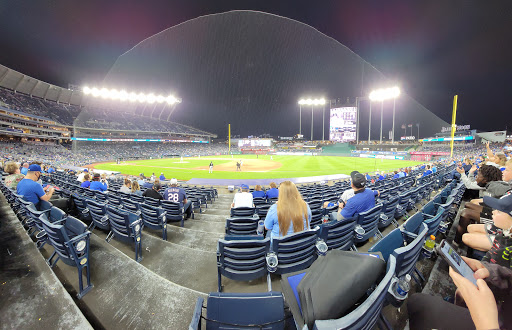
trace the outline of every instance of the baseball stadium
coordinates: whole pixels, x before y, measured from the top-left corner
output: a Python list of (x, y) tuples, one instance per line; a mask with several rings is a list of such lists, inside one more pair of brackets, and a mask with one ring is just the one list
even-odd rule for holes
[[(478, 232), (498, 214), (511, 212), (512, 168), (508, 130), (484, 132), (468, 125), (456, 125), (457, 97), (447, 105), (442, 119), (407, 94), (398, 84), (341, 42), (298, 20), (258, 11), (236, 10), (186, 20), (143, 39), (119, 56), (102, 79), (79, 86), (60, 87), (0, 64), (1, 253), (0, 329), (387, 329), (422, 329), (422, 323), (438, 329), (461, 329), (480, 324), (500, 326), (507, 318), (501, 312), (477, 319), (469, 291), (484, 295), (497, 282), (496, 267), (511, 270), (495, 240), (509, 238), (512, 219), (494, 220), (496, 233)], [(452, 302), (457, 289), (468, 305), (464, 308)], [(488, 272), (476, 281), (483, 268)]]

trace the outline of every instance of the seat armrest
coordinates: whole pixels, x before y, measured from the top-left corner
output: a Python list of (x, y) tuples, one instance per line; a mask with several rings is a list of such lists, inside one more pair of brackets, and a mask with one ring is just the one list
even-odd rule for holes
[(201, 328), (201, 318), (202, 308), (204, 300), (204, 298), (200, 297), (198, 297), (194, 310), (193, 314), (192, 319), (189, 325), (189, 330), (200, 330)]

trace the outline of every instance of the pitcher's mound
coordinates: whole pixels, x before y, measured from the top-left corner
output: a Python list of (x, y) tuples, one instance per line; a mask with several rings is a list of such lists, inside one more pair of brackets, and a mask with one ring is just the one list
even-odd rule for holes
[[(280, 162), (268, 160), (252, 159), (244, 159), (241, 168), (242, 172), (265, 172), (280, 168), (282, 165)], [(228, 171), (235, 172), (237, 168), (236, 169), (236, 165), (237, 161), (236, 160), (217, 165), (214, 164), (213, 171)], [(194, 169), (201, 170), (207, 170), (210, 168), (207, 166), (202, 166)]]

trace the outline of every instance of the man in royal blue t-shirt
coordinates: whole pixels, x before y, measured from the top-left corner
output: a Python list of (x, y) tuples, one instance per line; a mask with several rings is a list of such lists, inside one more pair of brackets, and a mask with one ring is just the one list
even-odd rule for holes
[(164, 200), (173, 201), (171, 202), (179, 203), (183, 208), (187, 219), (190, 218), (192, 211), (191, 205), (191, 201), (188, 201), (184, 189), (177, 187), (177, 179), (173, 178), (170, 180), (171, 186), (165, 190), (163, 197)]
[(49, 201), (53, 194), (54, 190), (53, 186), (47, 186), (44, 190), (40, 183), (38, 183), (42, 171), (40, 166), (36, 164), (31, 164), (28, 168), (25, 178), (20, 181), (17, 186), (17, 192), (19, 195), (23, 195), (25, 200), (32, 202), (37, 208), (39, 205), (40, 200)]
[(340, 203), (337, 212), (331, 212), (331, 220), (339, 220), (351, 218), (360, 213), (368, 210), (375, 206), (375, 196), (379, 195), (379, 191), (374, 191), (370, 189), (366, 189), (366, 179), (364, 175), (356, 171), (351, 173), (351, 185), (354, 192), (354, 196), (347, 200), (346, 203)]

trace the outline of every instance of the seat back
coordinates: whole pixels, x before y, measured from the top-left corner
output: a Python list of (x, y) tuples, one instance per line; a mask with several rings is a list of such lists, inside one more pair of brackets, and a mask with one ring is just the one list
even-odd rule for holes
[(439, 207), (437, 211), (437, 213), (434, 217), (426, 218), (424, 221), (428, 228), (427, 236), (433, 235), (437, 235), (437, 232), (439, 228), (440, 223), (443, 221), (443, 216), (445, 215), (446, 211), (443, 207)]
[(243, 207), (240, 207), (236, 208), (231, 208), (230, 214), (231, 218), (236, 217), (246, 217), (251, 216), (255, 214), (255, 208)]
[(146, 225), (151, 228), (157, 229), (153, 227), (161, 228), (167, 221), (162, 222), (162, 216), (167, 213), (163, 208), (159, 207), (155, 207), (150, 205), (144, 204), (140, 204), (140, 216), (144, 223)]
[(422, 223), (419, 230), (419, 233), (415, 239), (411, 242), (405, 246), (397, 248), (393, 251), (393, 254), (396, 259), (396, 269), (395, 273), (398, 278), (406, 274), (411, 273), (419, 257), (425, 241), (428, 229), (426, 224)]
[[(236, 328), (253, 329), (284, 329), (284, 299), (281, 292), (268, 292), (264, 293), (210, 293), (207, 299), (207, 317), (206, 329), (232, 329)], [(258, 325), (266, 325), (261, 327)]]
[(160, 206), (160, 201), (159, 199), (155, 199), (150, 197), (145, 197), (144, 202), (146, 204), (156, 207)]
[(417, 212), (406, 221), (403, 225), (404, 230), (410, 233), (412, 233), (416, 235), (419, 234), (420, 229), (422, 223), (424, 219), (422, 212)]
[(341, 221), (333, 221), (322, 224), (320, 227), (319, 237), (324, 240), (327, 245), (329, 250), (331, 249), (348, 250), (354, 246), (354, 228), (357, 222), (352, 219), (345, 219)]
[(374, 207), (367, 211), (359, 213), (357, 220), (357, 224), (361, 226), (365, 231), (361, 238), (355, 238), (355, 242), (361, 242), (365, 241), (376, 234), (378, 230), (378, 226), (380, 218), (381, 208), (382, 210), (382, 204), (378, 204), (374, 206)]
[(385, 236), (370, 248), (367, 252), (381, 252), (383, 258), (387, 261), (390, 255), (392, 255), (395, 250), (404, 246), (404, 240), (400, 229), (396, 228)]
[(314, 328), (319, 330), (328, 329), (346, 329), (361, 330), (359, 329), (369, 330), (373, 328), (379, 319), (380, 314), (384, 304), (386, 295), (392, 279), (394, 275), (396, 266), (396, 261), (394, 256), (390, 255), (387, 265), (387, 270), (384, 277), (366, 300), (354, 310), (341, 318), (334, 320), (319, 320), (315, 321)]
[(131, 228), (131, 223), (138, 221), (139, 218), (136, 214), (119, 209), (111, 206), (107, 206), (107, 214), (111, 229), (115, 236), (124, 240), (134, 241), (137, 236)]
[(272, 249), (276, 254), (278, 258), (278, 265), (275, 274), (284, 274), (301, 270), (308, 268), (317, 258), (316, 248), (315, 245), (318, 238), (318, 230), (308, 230), (296, 233), (295, 233), (279, 238), (273, 238), (272, 245)]
[(137, 213), (139, 210), (139, 206), (140, 204), (130, 199), (126, 199), (122, 198), (121, 200), (121, 204), (125, 210), (133, 213)]
[(229, 240), (219, 239), (218, 243), (217, 258), (217, 264), (219, 276), (219, 291), (221, 291), (220, 284), (220, 274), (233, 280), (244, 281), (253, 280), (267, 275), (266, 255), (270, 248), (270, 238), (261, 240)]
[(85, 199), (85, 203), (89, 212), (88, 212), (95, 226), (101, 229), (105, 230), (109, 230), (110, 228), (108, 221), (104, 218), (107, 212), (106, 205), (106, 204), (95, 201), (90, 199)]
[(107, 197), (108, 204), (114, 206), (118, 207), (122, 204), (121, 199), (121, 198), (113, 194), (110, 193), (106, 195)]
[(226, 219), (226, 235), (257, 235), (257, 229), (259, 220), (252, 217), (238, 217), (236, 218), (230, 218)]
[(166, 216), (168, 221), (173, 222), (182, 222), (184, 218), (183, 207), (181, 207), (179, 203), (177, 203), (170, 201), (162, 200), (161, 203), (161, 207), (167, 212)]

